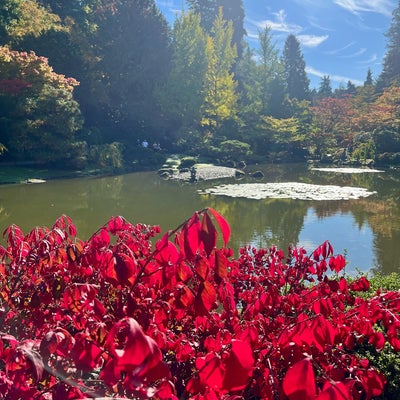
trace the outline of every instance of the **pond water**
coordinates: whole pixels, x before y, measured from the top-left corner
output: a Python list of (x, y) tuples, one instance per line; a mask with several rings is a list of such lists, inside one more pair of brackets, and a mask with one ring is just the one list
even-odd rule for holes
[[(264, 179), (246, 178), (240, 181), (230, 180), (201, 182), (194, 184), (163, 180), (154, 172), (142, 172), (110, 177), (51, 180), (41, 184), (16, 184), (0, 186), (0, 228), (1, 232), (12, 223), (19, 225), (27, 234), (34, 226), (51, 226), (57, 217), (63, 214), (69, 215), (77, 226), (79, 238), (86, 239), (112, 216), (121, 215), (131, 222), (160, 225), (163, 232), (173, 229), (196, 211), (209, 206), (221, 213), (228, 221), (232, 230), (230, 245), (237, 255), (239, 247), (249, 244), (259, 247), (268, 247), (274, 244), (285, 250), (291, 245), (300, 245), (311, 251), (325, 240), (330, 240), (336, 253), (345, 254), (348, 261), (346, 272), (377, 270), (384, 273), (400, 270), (400, 174), (398, 170), (387, 170), (382, 172), (354, 174), (312, 170), (301, 164), (267, 165), (247, 168), (264, 171)], [(357, 187), (376, 192), (368, 197), (346, 200), (297, 200), (286, 198), (253, 199), (206, 193), (207, 189), (223, 184), (241, 184), (246, 183), (270, 183), (295, 182), (318, 185), (333, 185)]]

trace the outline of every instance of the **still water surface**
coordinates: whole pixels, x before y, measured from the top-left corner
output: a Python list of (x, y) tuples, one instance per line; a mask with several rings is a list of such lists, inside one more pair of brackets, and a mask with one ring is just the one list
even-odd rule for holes
[(62, 214), (70, 215), (77, 227), (79, 238), (86, 239), (112, 216), (121, 215), (131, 222), (160, 225), (163, 232), (174, 228), (196, 211), (209, 206), (221, 213), (229, 221), (232, 231), (230, 244), (236, 254), (240, 246), (251, 244), (257, 247), (268, 247), (274, 244), (285, 250), (292, 244), (302, 245), (310, 252), (326, 239), (331, 242), (336, 253), (345, 253), (348, 261), (347, 272), (358, 270), (367, 271), (373, 269), (386, 273), (400, 270), (400, 170), (390, 170), (378, 173), (346, 174), (308, 170), (307, 165), (271, 165), (257, 166), (266, 174), (262, 182), (299, 182), (317, 184), (330, 184), (365, 188), (378, 193), (364, 199), (340, 201), (311, 201), (284, 199), (253, 200), (212, 195), (198, 194), (202, 189), (231, 181), (211, 181), (192, 184), (161, 180), (155, 172), (142, 172), (110, 177), (52, 180), (42, 184), (28, 184), (0, 185), (0, 231), (13, 223), (19, 225), (27, 234), (34, 226), (50, 226)]

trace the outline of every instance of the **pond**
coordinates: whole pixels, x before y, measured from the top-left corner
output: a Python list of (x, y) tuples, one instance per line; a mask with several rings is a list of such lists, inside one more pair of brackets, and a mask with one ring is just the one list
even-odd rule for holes
[[(238, 248), (249, 244), (260, 248), (276, 245), (286, 251), (289, 245), (300, 245), (311, 251), (325, 240), (330, 240), (336, 253), (345, 254), (348, 264), (345, 271), (352, 273), (357, 270), (366, 271), (373, 269), (386, 274), (400, 269), (400, 175), (398, 170), (387, 170), (379, 172), (354, 174), (311, 169), (304, 164), (266, 165), (246, 168), (250, 170), (261, 170), (265, 177), (260, 180), (248, 177), (242, 180), (205, 181), (193, 184), (163, 180), (154, 172), (139, 172), (111, 177), (50, 180), (40, 184), (16, 184), (0, 186), (0, 226), (1, 232), (12, 223), (19, 225), (26, 234), (35, 226), (50, 226), (62, 214), (70, 215), (77, 227), (79, 237), (85, 240), (112, 216), (121, 215), (131, 222), (160, 225), (163, 232), (173, 229), (196, 211), (209, 206), (215, 209), (227, 219), (232, 229), (230, 245), (237, 255)], [(217, 194), (219, 185), (265, 184), (295, 182), (305, 184), (346, 186), (365, 189), (374, 194), (357, 199), (337, 200), (308, 200), (284, 198), (266, 198), (256, 199)]]

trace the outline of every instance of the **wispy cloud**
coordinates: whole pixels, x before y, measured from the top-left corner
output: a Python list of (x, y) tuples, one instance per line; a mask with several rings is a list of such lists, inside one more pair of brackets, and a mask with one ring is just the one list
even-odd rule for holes
[(321, 36), (311, 35), (297, 35), (296, 37), (303, 46), (308, 47), (316, 47), (328, 39), (328, 35)]
[(376, 53), (374, 53), (369, 59), (362, 61), (358, 61), (359, 64), (370, 64), (375, 62), (378, 58), (378, 57)]
[(340, 53), (356, 44), (356, 43), (354, 40), (346, 45), (340, 48), (328, 51), (325, 51), (325, 54), (330, 55), (335, 55)]
[(334, 3), (352, 13), (357, 14), (361, 12), (369, 12), (378, 13), (383, 15), (390, 16), (394, 8), (394, 4), (392, 0), (334, 0)]
[(249, 20), (252, 23), (258, 27), (263, 29), (268, 25), (272, 31), (283, 32), (295, 34), (302, 31), (302, 27), (296, 24), (292, 24), (286, 21), (286, 12), (282, 9), (277, 12), (273, 13), (274, 19), (270, 20), (257, 21)]
[(351, 54), (347, 55), (343, 55), (340, 57), (345, 58), (354, 58), (359, 56), (365, 53), (368, 50), (365, 48), (360, 48), (359, 50)]
[(334, 82), (341, 83), (346, 83), (349, 81), (356, 85), (362, 85), (363, 83), (362, 81), (355, 79), (353, 79), (349, 77), (337, 75), (332, 75), (326, 72), (323, 72), (316, 69), (310, 66), (306, 68), (306, 72), (311, 75), (321, 78), (325, 76), (329, 76), (330, 80)]

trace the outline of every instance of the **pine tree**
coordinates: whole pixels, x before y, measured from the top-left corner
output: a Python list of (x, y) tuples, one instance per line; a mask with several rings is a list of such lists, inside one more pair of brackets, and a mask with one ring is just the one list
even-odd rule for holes
[(284, 88), (282, 72), (282, 65), (279, 60), (278, 55), (278, 51), (272, 41), (271, 29), (266, 25), (265, 29), (259, 32), (259, 40), (260, 48), (258, 52), (260, 60), (259, 71), (259, 75), (261, 90), (261, 95), (262, 113), (265, 115), (275, 115), (277, 109), (282, 109), (282, 105), (284, 94)]
[(393, 12), (391, 26), (386, 34), (387, 40), (387, 50), (383, 62), (383, 69), (378, 79), (377, 85), (377, 89), (379, 92), (394, 83), (400, 83), (400, 0), (397, 7)]
[(371, 69), (369, 67), (368, 69), (366, 78), (364, 82), (364, 87), (368, 86), (372, 86), (373, 85), (373, 81)]
[(346, 94), (353, 95), (357, 94), (357, 89), (355, 85), (349, 80), (347, 83), (346, 92)]
[(295, 98), (299, 100), (308, 99), (310, 95), (309, 90), (309, 80), (305, 71), (305, 67), (306, 65), (300, 49), (300, 44), (294, 35), (290, 34), (286, 39), (283, 54), (284, 73), (286, 88), (286, 92), (289, 98)]
[(333, 94), (329, 76), (324, 75), (321, 79), (320, 87), (319, 87), (317, 95), (318, 99), (326, 98), (334, 96), (333, 95)]

